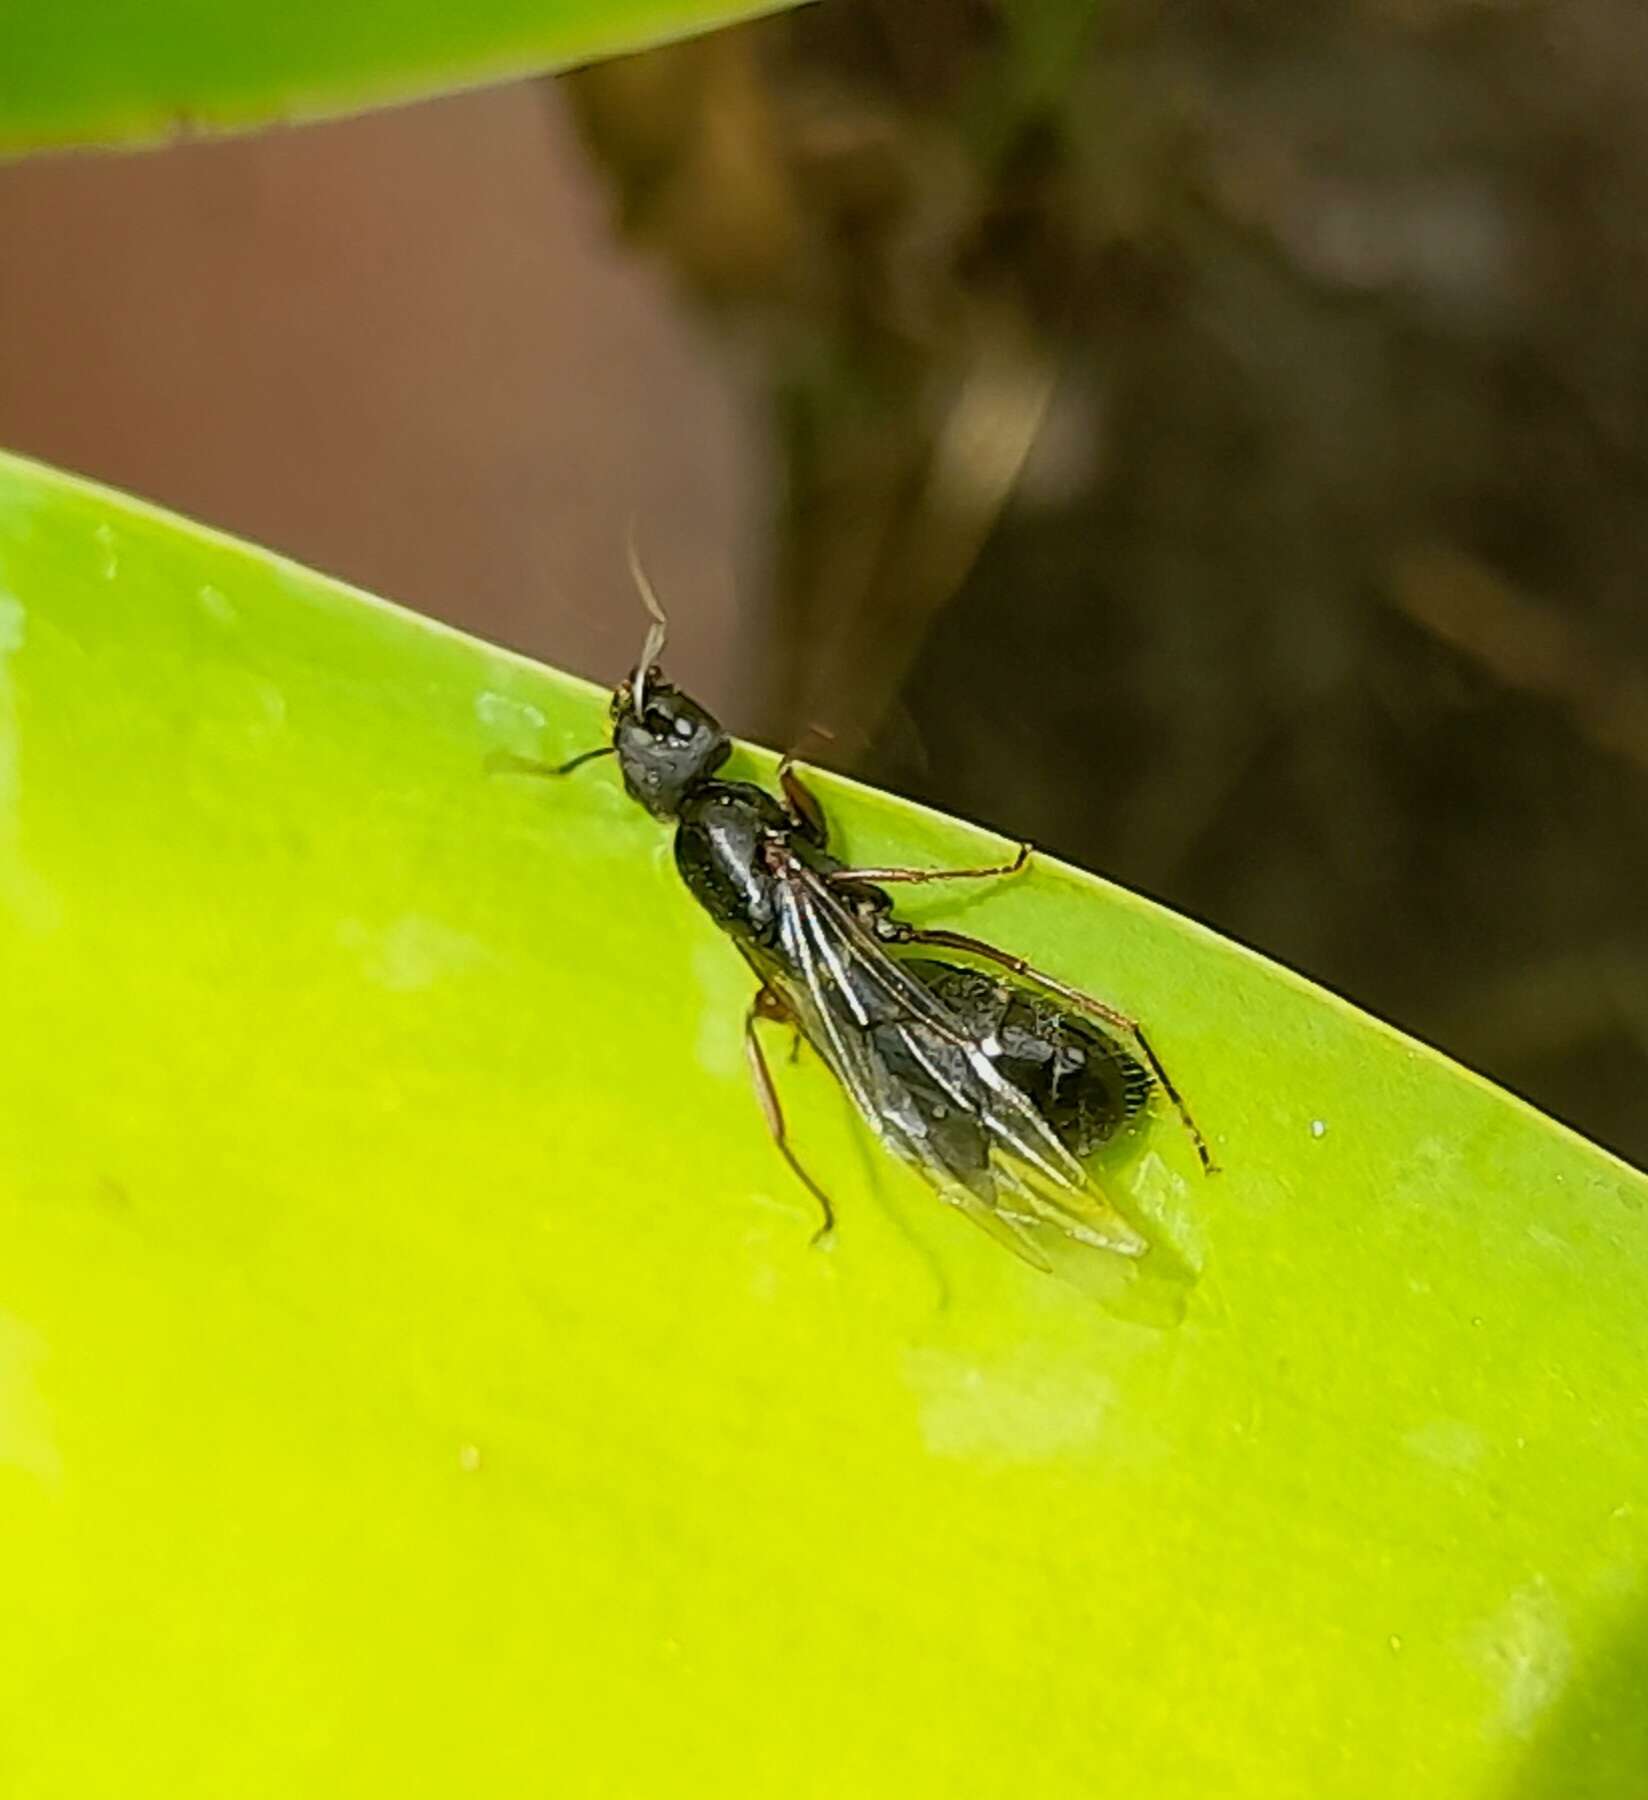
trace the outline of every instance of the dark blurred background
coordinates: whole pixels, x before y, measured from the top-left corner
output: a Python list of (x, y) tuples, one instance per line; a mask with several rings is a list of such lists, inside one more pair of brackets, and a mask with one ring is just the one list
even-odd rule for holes
[(1408, 0), (1173, 6), (1045, 0), (827, 0), (811, 10), (567, 77), (301, 131), (129, 157), (44, 160), (0, 170), (0, 441), (114, 481), (604, 681), (634, 652), (638, 620), (621, 553), (628, 515), (678, 619), (679, 669), (745, 733), (788, 742), (816, 723), (836, 734), (826, 760), (1035, 841), (1210, 920), (1481, 1067), (1640, 1163), (1648, 1163), (1648, 248), (1648, 14), (1637, 0)]

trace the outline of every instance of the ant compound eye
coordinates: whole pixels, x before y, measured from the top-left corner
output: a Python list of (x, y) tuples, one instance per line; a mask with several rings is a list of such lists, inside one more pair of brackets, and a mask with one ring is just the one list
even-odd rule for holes
[(676, 737), (685, 740), (693, 736), (695, 728), (692, 721), (683, 715), (675, 720), (673, 729)]

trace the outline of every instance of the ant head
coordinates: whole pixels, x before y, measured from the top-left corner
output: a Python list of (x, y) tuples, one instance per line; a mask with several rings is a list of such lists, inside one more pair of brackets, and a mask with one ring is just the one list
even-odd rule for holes
[(675, 818), (687, 793), (721, 766), (730, 754), (731, 742), (717, 720), (704, 708), (663, 678), (657, 666), (644, 662), (615, 692), (612, 703), (613, 745), (628, 794), (657, 819)]
[(652, 621), (636, 669), (614, 694), (612, 704), (613, 743), (628, 794), (656, 817), (675, 818), (686, 794), (723, 764), (730, 753), (731, 743), (717, 720), (704, 708), (664, 679), (657, 663), (667, 638), (667, 619), (639, 560), (632, 531), (628, 548), (631, 572)]

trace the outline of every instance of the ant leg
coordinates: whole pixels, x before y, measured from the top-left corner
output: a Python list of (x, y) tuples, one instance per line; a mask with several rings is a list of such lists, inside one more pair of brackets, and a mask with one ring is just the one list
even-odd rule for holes
[[(793, 824), (819, 849), (827, 848), (828, 826), (822, 804), (793, 771), (800, 749), (793, 747), (784, 753), (778, 765), (777, 777), (782, 793), (785, 810)], [(802, 734), (801, 745), (806, 745), (810, 740), (833, 741), (834, 734), (827, 728), (813, 723)]]
[(864, 883), (874, 885), (901, 883), (915, 884), (958, 879), (981, 879), (1011, 876), (1025, 868), (1031, 854), (1031, 845), (1022, 842), (1015, 857), (1010, 863), (965, 868), (935, 870), (903, 868), (858, 868), (834, 870), (827, 873), (824, 879), (836, 884)]
[(1132, 1042), (1177, 1111), (1207, 1173), (1218, 1172), (1208, 1146), (1179, 1091), (1136, 1020), (1081, 990), (1045, 973), (1025, 959), (982, 940), (948, 930), (910, 926), (900, 921), (883, 921), (879, 933), (886, 942), (930, 945), (959, 951), (997, 964), (1084, 1010)]
[(764, 988), (758, 993), (754, 1005), (757, 1016), (779, 1024), (789, 1023), (792, 1035), (788, 1060), (792, 1067), (799, 1064), (804, 1038), (799, 1022), (778, 997), (769, 989)]
[(803, 1167), (789, 1145), (784, 1117), (768, 1065), (757, 1035), (757, 1022), (761, 1019), (794, 1023), (792, 1016), (775, 994), (763, 987), (752, 1001), (745, 1017), (744, 1033), (747, 1058), (757, 1097), (774, 1143), (792, 1171), (819, 1203), (824, 1221), (811, 1240), (816, 1245), (828, 1237), (834, 1229), (834, 1211), (829, 1198)]
[(777, 778), (781, 789), (785, 811), (798, 830), (820, 849), (827, 847), (828, 827), (822, 804), (794, 772), (794, 752), (786, 752), (778, 765)]
[(792, 1029), (792, 1041), (788, 1060), (793, 1065), (798, 1064), (804, 1039), (799, 1022), (780, 998), (770, 989), (764, 987), (758, 993), (752, 1005), (756, 1017), (780, 1024), (789, 1024)]
[(570, 774), (587, 762), (614, 753), (612, 745), (595, 748), (579, 754), (560, 765), (503, 751), (492, 752), (485, 760), (488, 773), (509, 773), (548, 777), (560, 777)]

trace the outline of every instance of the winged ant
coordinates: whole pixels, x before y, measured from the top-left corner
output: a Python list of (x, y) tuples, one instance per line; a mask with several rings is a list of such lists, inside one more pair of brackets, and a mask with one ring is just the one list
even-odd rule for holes
[(523, 772), (563, 776), (602, 756), (615, 755), (627, 793), (655, 819), (673, 825), (676, 867), (689, 891), (739, 950), (759, 981), (743, 1025), (750, 1072), (773, 1142), (821, 1209), (816, 1242), (835, 1227), (833, 1202), (796, 1155), (757, 1026), (763, 1021), (786, 1022), (821, 1056), (881, 1141), (994, 1239), (1039, 1269), (1051, 1269), (1044, 1234), (1137, 1260), (1150, 1242), (1097, 1188), (1082, 1160), (1142, 1113), (1158, 1088), (1175, 1109), (1206, 1171), (1214, 1167), (1206, 1141), (1138, 1021), (986, 940), (899, 919), (888, 889), (897, 885), (1008, 877), (1026, 866), (1029, 846), (999, 865), (952, 869), (848, 866), (832, 853), (825, 811), (786, 757), (777, 770), (779, 793), (719, 775), (733, 745), (717, 719), (664, 676), (659, 666), (668, 622), (631, 546), (630, 565), (651, 620), (639, 661), (611, 696), (611, 742), (556, 765), (503, 756), (496, 763)]

